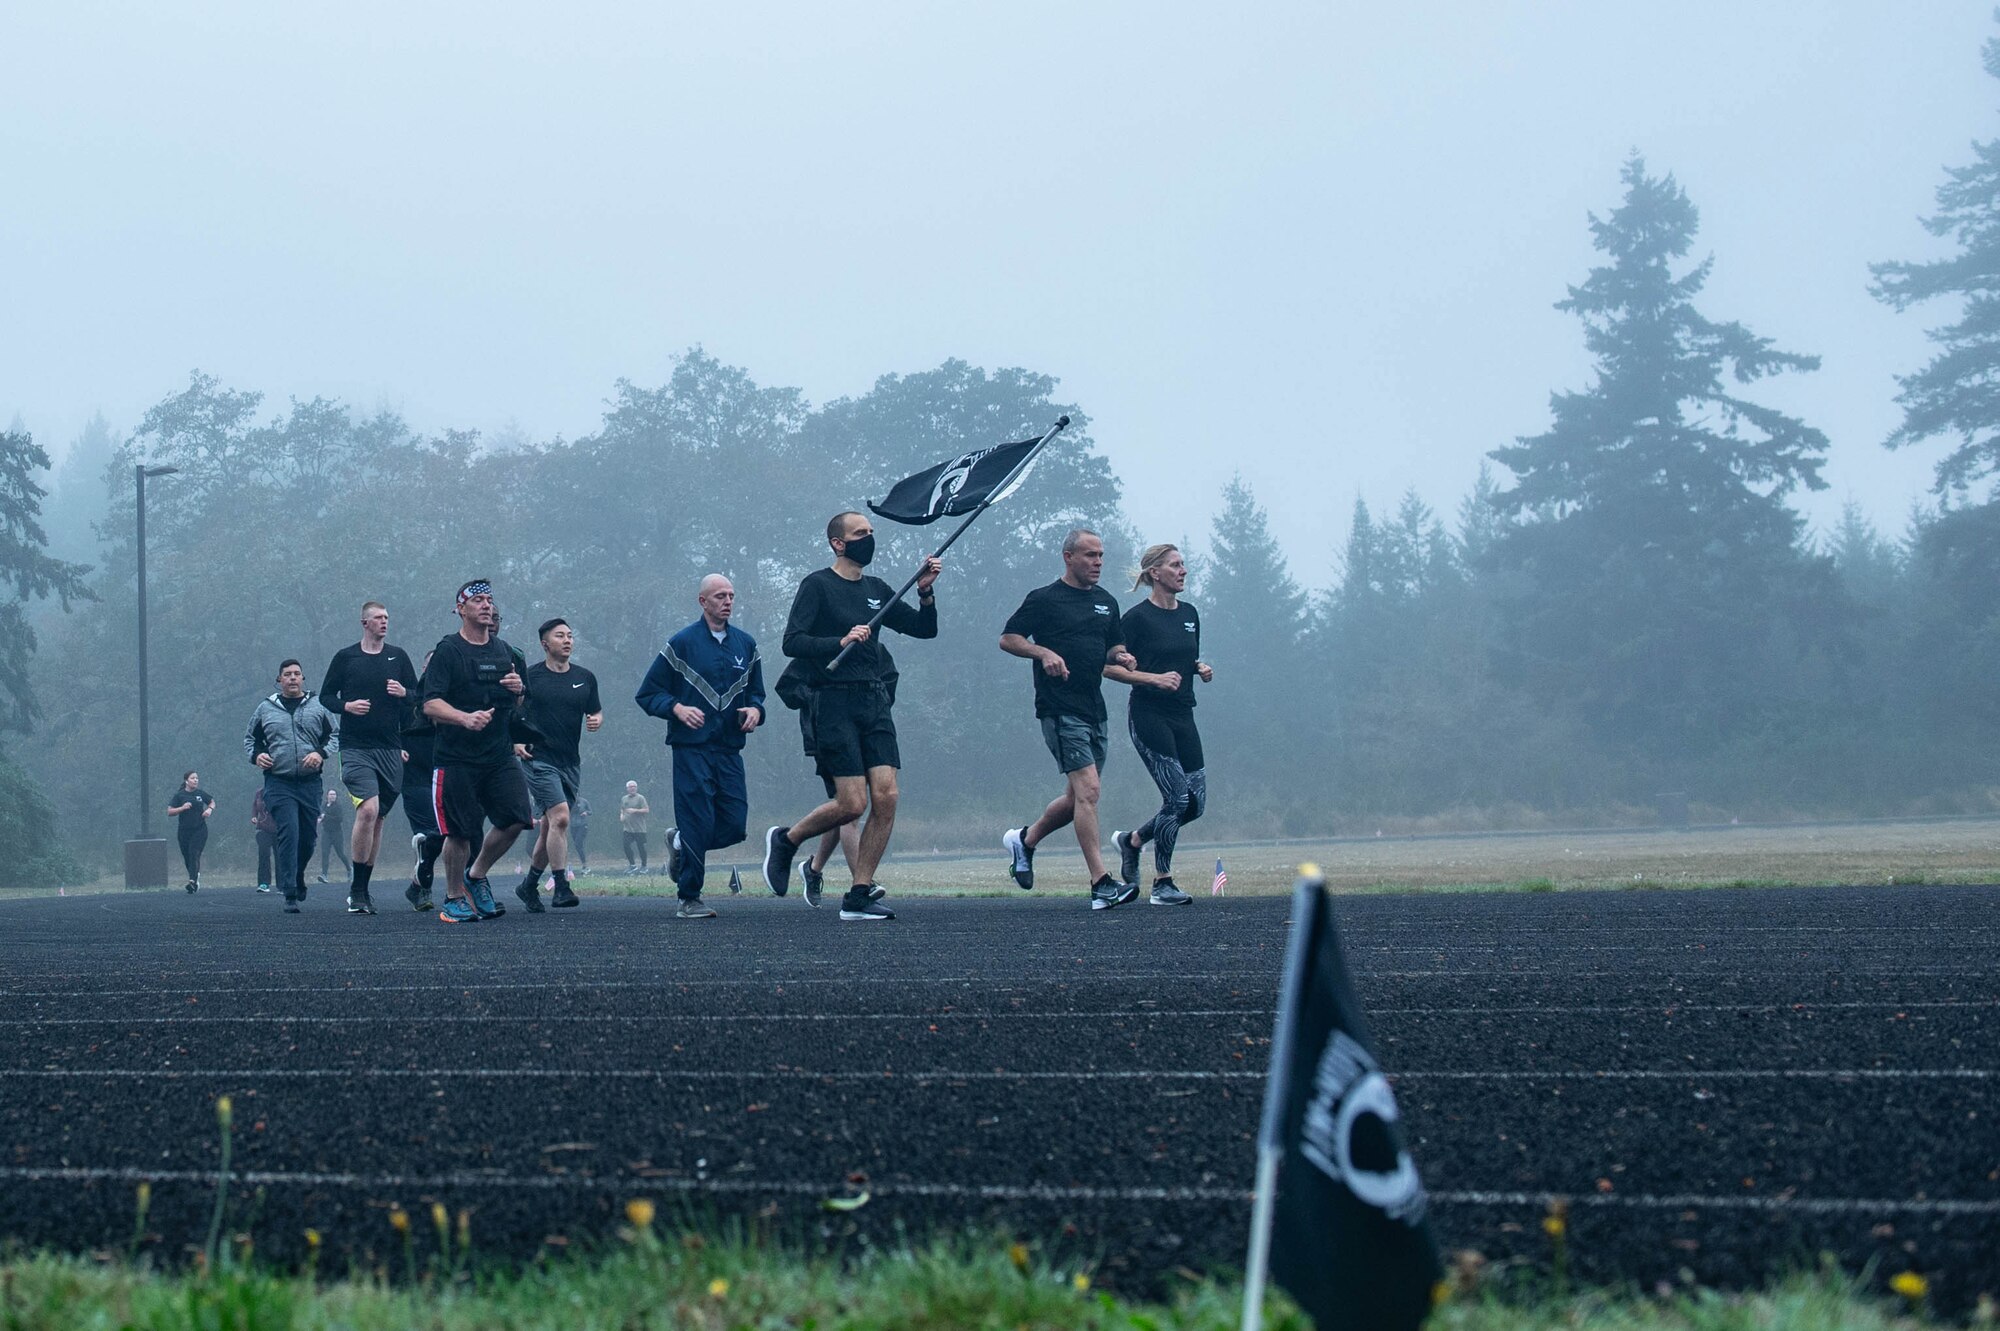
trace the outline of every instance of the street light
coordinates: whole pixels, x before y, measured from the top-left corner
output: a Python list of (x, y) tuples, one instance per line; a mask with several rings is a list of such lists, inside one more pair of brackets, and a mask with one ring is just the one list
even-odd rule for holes
[(178, 466), (136, 464), (134, 468), (136, 488), (139, 744), (138, 797), (139, 818), (133, 842), (128, 842), (126, 858), (126, 886), (166, 886), (165, 840), (150, 838), (150, 781), (146, 551), (146, 480), (178, 473)]

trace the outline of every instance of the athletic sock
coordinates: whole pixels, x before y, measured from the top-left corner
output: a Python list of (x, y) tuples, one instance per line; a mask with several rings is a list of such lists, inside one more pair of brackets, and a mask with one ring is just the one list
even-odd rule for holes
[(366, 893), (372, 873), (372, 864), (357, 861), (352, 863), (352, 886), (351, 891), (358, 894)]
[(567, 887), (571, 880), (569, 872), (565, 870), (550, 870), (551, 888), (556, 889)]
[(531, 864), (523, 880), (523, 886), (534, 886), (538, 885), (544, 870), (536, 867)]

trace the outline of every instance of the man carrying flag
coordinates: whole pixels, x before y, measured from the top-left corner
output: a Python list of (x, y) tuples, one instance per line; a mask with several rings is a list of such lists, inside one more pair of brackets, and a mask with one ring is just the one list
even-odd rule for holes
[(1428, 1200), (1401, 1134), (1397, 1101), (1376, 1059), (1347, 973), (1325, 881), (1314, 866), (1300, 867), (1259, 1138), (1256, 1191), (1246, 1278), (1243, 1328), (1258, 1331), (1267, 1268), (1318, 1326), (1352, 1326), (1384, 1331), (1416, 1331), (1434, 1305), (1443, 1269), (1427, 1218)]
[[(866, 515), (851, 511), (834, 514), (826, 529), (833, 564), (806, 576), (797, 591), (783, 638), (783, 654), (799, 663), (811, 694), (817, 766), (835, 784), (834, 796), (793, 824), (768, 828), (763, 868), (765, 883), (776, 895), (786, 893), (796, 850), (808, 840), (869, 813), (862, 831), (852, 884), (841, 902), (840, 920), (850, 922), (887, 921), (895, 914), (872, 898), (873, 879), (894, 825), (900, 757), (885, 680), (895, 672), (894, 663), (875, 631), (878, 624), (922, 640), (937, 636), (937, 613), (933, 589), (943, 565), (936, 555), (927, 558), (914, 580), (920, 598), (912, 609), (887, 583), (863, 572), (875, 554), (874, 529)], [(809, 879), (806, 901), (819, 904)]]

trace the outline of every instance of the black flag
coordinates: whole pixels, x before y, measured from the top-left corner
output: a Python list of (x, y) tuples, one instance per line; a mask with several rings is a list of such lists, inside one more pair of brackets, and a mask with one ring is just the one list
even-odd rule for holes
[(988, 502), (997, 502), (1013, 489), (993, 494), (1041, 441), (1037, 438), (975, 450), (900, 480), (880, 504), (869, 502), (868, 507), (879, 516), (902, 524), (923, 525), (942, 517), (968, 514)]
[(1295, 889), (1293, 921), (1259, 1141), (1258, 1208), (1253, 1222), (1251, 1292), (1246, 1293), (1246, 1324), (1251, 1324), (1250, 1301), (1261, 1301), (1260, 1234), (1269, 1243), (1269, 1270), (1319, 1326), (1415, 1331), (1429, 1314), (1443, 1271), (1427, 1216), (1427, 1198), (1399, 1128), (1395, 1097), (1377, 1062), (1350, 984), (1324, 879), (1307, 865)]

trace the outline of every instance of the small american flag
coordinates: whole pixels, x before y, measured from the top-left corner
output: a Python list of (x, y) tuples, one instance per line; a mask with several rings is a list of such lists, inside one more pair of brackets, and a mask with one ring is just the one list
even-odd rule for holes
[(1227, 875), (1222, 861), (1219, 857), (1216, 862), (1214, 877), (1211, 886), (1211, 895), (1222, 895), (1227, 882)]

